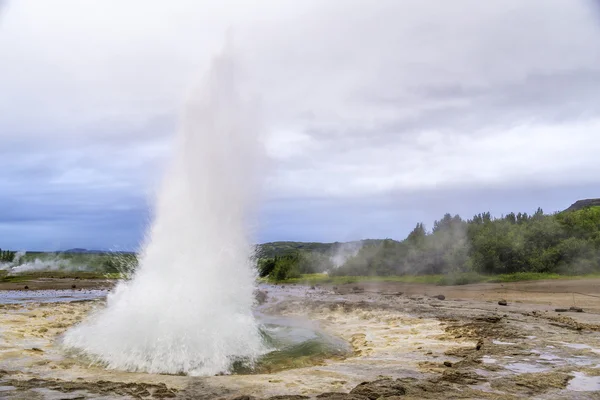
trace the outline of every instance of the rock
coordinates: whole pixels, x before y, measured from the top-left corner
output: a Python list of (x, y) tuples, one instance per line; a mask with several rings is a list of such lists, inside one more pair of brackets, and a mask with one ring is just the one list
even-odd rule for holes
[(232, 398), (231, 400), (257, 400), (257, 398), (253, 396), (243, 395)]
[(556, 311), (554, 312), (568, 312), (569, 310), (570, 309), (562, 308), (558, 308), (554, 310)]
[(356, 394), (351, 394), (334, 392), (330, 392), (328, 393), (324, 393), (317, 396), (316, 397), (317, 399), (324, 400), (369, 400), (369, 398), (365, 396)]
[(76, 289), (76, 285), (74, 283), (71, 287), (72, 289)]
[(444, 361), (443, 364), (443, 365), (447, 367), (451, 367), (453, 366), (452, 362), (448, 361)]
[(474, 319), (477, 321), (479, 321), (491, 323), (496, 323), (502, 320), (502, 317), (495, 315), (491, 315), (493, 316), (478, 317)]
[(406, 395), (406, 388), (400, 383), (391, 379), (382, 379), (371, 382), (364, 382), (355, 387), (350, 393), (351, 394), (361, 395), (366, 397), (371, 400), (375, 400), (381, 397), (398, 396)]
[(583, 312), (583, 309), (579, 307), (573, 306), (568, 310), (576, 312)]
[(265, 303), (267, 299), (267, 291), (257, 290), (255, 292), (255, 298), (258, 304), (260, 305)]
[(501, 390), (505, 392), (520, 394), (519, 398), (526, 398), (522, 393), (527, 393), (527, 398), (539, 398), (536, 394), (542, 394), (554, 389), (565, 389), (568, 385), (573, 376), (563, 372), (546, 372), (544, 373), (527, 373), (516, 375), (496, 378), (490, 381), (492, 388), (497, 390)]
[(447, 369), (442, 373), (442, 377), (438, 379), (442, 381), (450, 382), (465, 385), (471, 385), (476, 384), (480, 381), (486, 380), (485, 378), (473, 372), (462, 372), (455, 369)]
[(445, 300), (445, 296), (441, 294), (437, 295), (432, 297), (439, 299), (437, 300)]
[(298, 400), (309, 399), (309, 397), (300, 395), (279, 395), (277, 396), (269, 397), (268, 400)]
[(503, 306), (507, 306), (508, 304), (509, 303), (505, 300), (503, 299), (499, 301), (498, 300), (498, 305)]
[(173, 390), (169, 389), (166, 387), (160, 387), (154, 391), (153, 396), (155, 398), (174, 398), (177, 396), (175, 392)]
[(310, 287), (311, 290), (315, 290), (316, 288), (314, 285)]
[(476, 345), (476, 350), (480, 350), (483, 346), (484, 343), (482, 339), (479, 339)]
[(28, 289), (30, 288), (26, 285), (25, 287), (24, 285), (24, 289)]

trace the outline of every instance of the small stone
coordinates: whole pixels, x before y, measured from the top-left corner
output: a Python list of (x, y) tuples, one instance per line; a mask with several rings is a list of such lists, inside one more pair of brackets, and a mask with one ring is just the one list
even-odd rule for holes
[(480, 350), (483, 346), (484, 343), (482, 339), (479, 339), (476, 345), (476, 350)]
[(445, 296), (441, 294), (437, 295), (433, 297), (436, 298), (439, 300), (445, 300)]
[(569, 310), (570, 309), (562, 308), (558, 308), (554, 310), (556, 311), (554, 312), (568, 312)]
[(579, 307), (573, 306), (568, 310), (576, 312), (583, 312), (583, 309)]
[(508, 304), (509, 303), (505, 300), (503, 299), (499, 301), (498, 300), (498, 305), (503, 306), (507, 306)]
[(311, 290), (315, 290), (316, 289), (314, 285), (310, 287)]
[(451, 367), (454, 365), (449, 361), (444, 361), (443, 365), (450, 368)]
[(382, 379), (371, 382), (363, 382), (351, 390), (350, 394), (365, 396), (371, 400), (376, 400), (376, 399), (394, 396), (402, 396), (406, 394), (406, 390), (400, 382), (389, 379)]
[(24, 285), (24, 289), (28, 289), (30, 288), (26, 285), (25, 287)]
[(327, 392), (316, 396), (317, 399), (322, 400), (369, 400), (369, 398), (363, 395), (351, 394), (335, 392)]
[(76, 285), (74, 283), (71, 287), (72, 289), (76, 289)]

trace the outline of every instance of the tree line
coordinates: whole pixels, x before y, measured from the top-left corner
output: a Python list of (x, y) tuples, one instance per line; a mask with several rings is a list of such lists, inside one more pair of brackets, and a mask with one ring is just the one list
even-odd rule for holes
[(545, 215), (541, 208), (531, 215), (524, 213), (512, 213), (494, 219), (489, 212), (478, 214), (466, 221), (458, 215), (445, 214), (441, 219), (434, 222), (432, 229), (428, 231), (423, 223), (418, 223), (405, 239), (400, 241), (390, 239), (366, 242), (356, 254), (336, 269), (327, 260), (327, 255), (298, 251), (276, 257), (260, 259), (258, 263), (259, 275), (277, 280), (297, 277), (304, 273), (327, 271), (332, 275), (346, 275), (350, 276), (440, 274), (475, 272), (488, 275), (521, 272), (538, 272), (568, 274), (580, 274), (600, 272), (600, 207), (590, 207), (582, 209)]
[(0, 249), (0, 262), (3, 263), (11, 263), (15, 260), (16, 256), (16, 252), (15, 251), (5, 250)]

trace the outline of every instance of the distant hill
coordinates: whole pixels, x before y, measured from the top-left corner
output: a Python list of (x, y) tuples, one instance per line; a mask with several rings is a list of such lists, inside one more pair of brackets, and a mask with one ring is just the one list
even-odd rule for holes
[(365, 239), (365, 240), (346, 242), (320, 243), (321, 242), (296, 242), (292, 241), (270, 242), (258, 245), (258, 249), (257, 253), (260, 258), (268, 258), (292, 253), (296, 251), (304, 251), (325, 254), (333, 254), (339, 248), (345, 245), (360, 244), (376, 244), (384, 241), (381, 239)]
[(57, 253), (67, 253), (71, 254), (75, 253), (78, 254), (108, 254), (113, 253), (118, 254), (116, 253), (123, 254), (132, 254), (135, 252), (125, 251), (115, 251), (95, 250), (91, 250), (80, 248), (72, 248), (74, 249), (63, 250), (65, 251), (60, 251)]
[(600, 199), (596, 198), (598, 199), (589, 199), (579, 200), (577, 201), (564, 211), (575, 211), (590, 207), (599, 206), (600, 206)]
[(67, 253), (94, 253), (97, 251), (91, 251), (86, 249), (80, 248), (72, 248), (74, 249), (69, 249), (62, 252)]

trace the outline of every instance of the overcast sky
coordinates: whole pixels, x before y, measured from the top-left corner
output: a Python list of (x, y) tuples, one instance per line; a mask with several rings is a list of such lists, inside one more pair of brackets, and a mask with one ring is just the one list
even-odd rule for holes
[(53, 250), (73, 247), (135, 249), (147, 225), (152, 197), (170, 152), (181, 107), (192, 85), (201, 78), (212, 56), (222, 47), (227, 29), (231, 27), (247, 87), (261, 97), (268, 160), (257, 240), (341, 241), (373, 237), (404, 238), (418, 221), (430, 226), (446, 212), (469, 217), (478, 212), (534, 211), (539, 205), (547, 212), (562, 210), (579, 198), (600, 197), (600, 12), (594, 1), (574, 0), (373, 0), (151, 1), (147, 0), (0, 0), (0, 248)]

